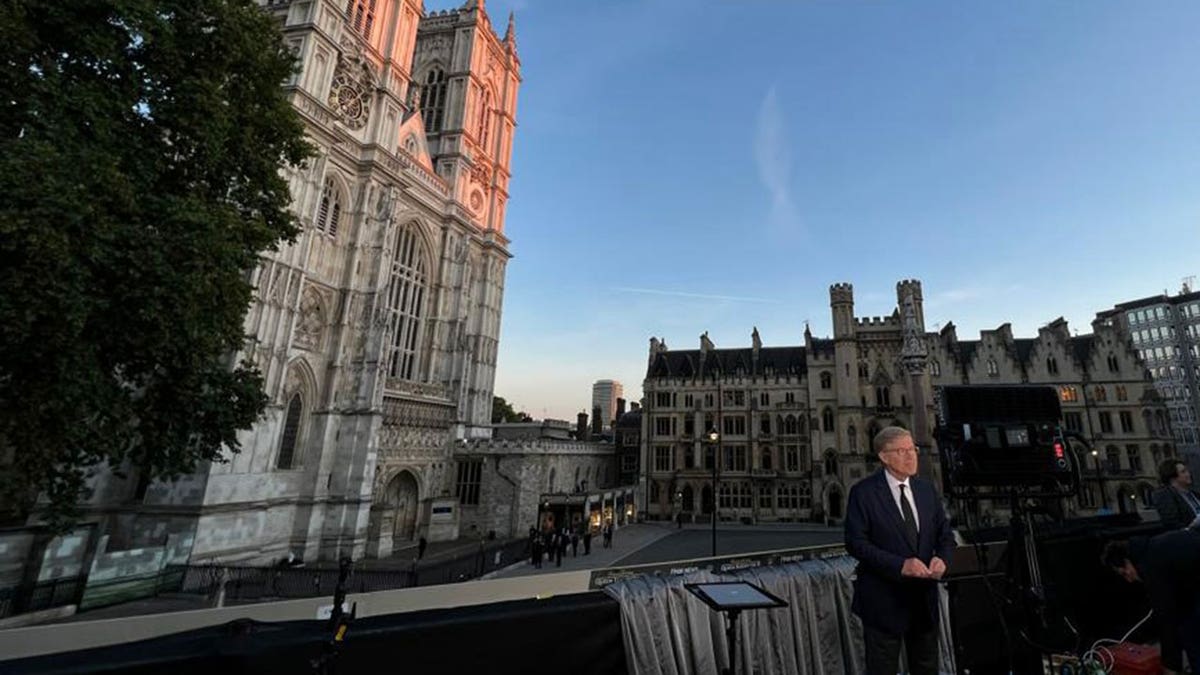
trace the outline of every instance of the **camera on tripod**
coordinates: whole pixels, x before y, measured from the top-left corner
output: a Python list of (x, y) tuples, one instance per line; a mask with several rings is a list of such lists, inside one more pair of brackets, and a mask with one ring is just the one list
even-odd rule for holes
[(937, 412), (936, 438), (940, 454), (945, 492), (952, 497), (963, 499), (1012, 496), (1058, 498), (1076, 496), (1079, 485), (1078, 460), (1060, 426), (1061, 408), (1056, 390), (1049, 386), (1010, 385), (1006, 386), (948, 386), (936, 388), (934, 393)]

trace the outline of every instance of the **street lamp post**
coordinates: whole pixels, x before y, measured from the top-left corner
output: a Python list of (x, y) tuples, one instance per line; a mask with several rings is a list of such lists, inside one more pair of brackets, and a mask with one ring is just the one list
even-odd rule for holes
[(719, 434), (715, 428), (711, 428), (705, 433), (705, 438), (712, 448), (712, 504), (711, 521), (712, 543), (712, 556), (716, 557), (717, 553), (716, 540), (717, 535), (718, 473), (718, 463), (719, 459), (718, 444), (720, 438)]
[(1092, 449), (1091, 453), (1095, 461), (1097, 472), (1099, 489), (1101, 498), (1102, 508), (1107, 510), (1108, 506), (1104, 483), (1104, 475), (1103, 464), (1097, 449)]

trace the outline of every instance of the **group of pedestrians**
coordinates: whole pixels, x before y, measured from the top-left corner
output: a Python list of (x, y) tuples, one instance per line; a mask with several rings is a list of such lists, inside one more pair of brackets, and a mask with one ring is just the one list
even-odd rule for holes
[[(531, 526), (529, 533), (531, 564), (536, 568), (541, 569), (543, 562), (554, 562), (556, 567), (561, 567), (563, 557), (565, 557), (569, 547), (572, 557), (578, 557), (581, 542), (583, 546), (583, 555), (590, 555), (594, 529), (579, 523), (576, 527), (566, 527), (539, 531)], [(601, 529), (604, 548), (611, 548), (613, 537), (613, 525), (608, 523)]]

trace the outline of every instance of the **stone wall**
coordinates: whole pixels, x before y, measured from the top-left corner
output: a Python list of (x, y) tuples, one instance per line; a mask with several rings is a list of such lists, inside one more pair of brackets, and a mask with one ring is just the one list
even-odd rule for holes
[(586, 480), (589, 490), (611, 487), (617, 476), (613, 444), (542, 439), (534, 441), (482, 441), (469, 444), (454, 454), (457, 461), (483, 460), (479, 505), (461, 505), (460, 516), (460, 536), (486, 535), (493, 530), (498, 537), (521, 536), (536, 523), (539, 499), (542, 494), (575, 492), (577, 484)]

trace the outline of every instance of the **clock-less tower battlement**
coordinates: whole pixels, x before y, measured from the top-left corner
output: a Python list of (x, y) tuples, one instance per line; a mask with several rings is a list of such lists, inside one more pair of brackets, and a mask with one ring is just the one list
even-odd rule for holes
[(457, 201), (464, 205), (484, 230), (502, 233), (509, 190), (510, 170), (520, 65), (516, 49), (515, 25), (511, 14), (503, 38), (495, 32), (481, 0), (470, 0), (461, 8), (431, 13), (422, 20), (417, 31), (413, 65), (414, 82), (419, 89), (419, 106), (429, 149), (437, 174), (455, 186)]

